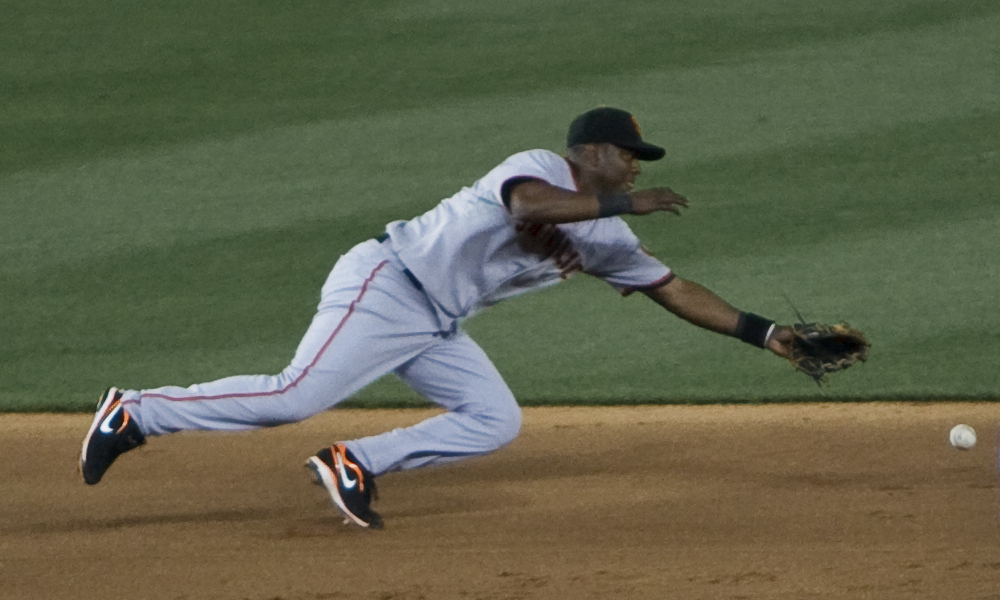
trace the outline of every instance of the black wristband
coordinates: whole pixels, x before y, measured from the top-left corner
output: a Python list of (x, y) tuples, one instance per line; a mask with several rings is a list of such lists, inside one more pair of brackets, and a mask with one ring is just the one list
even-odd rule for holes
[(741, 312), (734, 335), (742, 341), (760, 348), (765, 348), (769, 336), (775, 326), (774, 322), (752, 313)]
[(627, 214), (632, 213), (634, 209), (632, 197), (628, 193), (622, 192), (617, 192), (613, 193), (607, 193), (598, 195), (599, 207), (599, 213), (598, 218), (603, 218), (623, 214)]

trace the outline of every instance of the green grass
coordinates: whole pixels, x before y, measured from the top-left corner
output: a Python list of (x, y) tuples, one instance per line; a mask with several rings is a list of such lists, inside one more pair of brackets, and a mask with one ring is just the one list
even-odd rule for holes
[[(641, 297), (620, 298), (605, 284), (585, 278), (500, 305), (466, 324), (524, 402), (691, 402), (839, 398), (1000, 397), (1000, 321), (992, 308), (998, 295), (1000, 140), (1000, 5), (984, 2), (785, 2), (629, 3), (612, 19), (604, 2), (478, 3), (439, 0), (435, 2), (169, 4), (126, 10), (108, 3), (3, 2), (0, 47), (0, 140), (0, 410), (86, 410), (104, 386), (143, 387), (193, 383), (240, 373), (274, 373), (288, 362), (315, 309), (320, 285), (339, 254), (381, 230), (387, 221), (420, 214), (515, 151), (536, 146), (559, 150), (570, 118), (602, 102), (627, 107), (637, 113), (647, 137), (669, 147), (667, 160), (647, 165), (640, 185), (670, 185), (691, 197), (692, 206), (681, 219), (663, 215), (628, 220), (663, 262), (748, 310), (792, 321), (784, 293), (812, 320), (845, 319), (869, 332), (874, 342), (871, 362), (836, 377), (826, 392), (767, 354), (681, 323)], [(418, 399), (389, 377), (356, 395), (355, 403), (417, 403)]]
[(173, 0), (150, 6), (125, 6), (112, 1), (4, 0), (0, 28), (0, 73), (6, 85), (0, 89), (0, 137), (7, 147), (0, 157), (0, 173), (120, 153), (124, 150), (230, 136), (282, 126), (428, 106), (442, 102), (582, 87), (601, 76), (641, 76), (649, 70), (727, 64), (777, 49), (893, 31), (904, 31), (996, 14), (1000, 8), (985, 0), (916, 0), (874, 3), (850, 0), (834, 3), (740, 2), (666, 3), (653, 0), (630, 2), (608, 14), (607, 3), (558, 1), (460, 2), (456, 0), (364, 2), (196, 2)]

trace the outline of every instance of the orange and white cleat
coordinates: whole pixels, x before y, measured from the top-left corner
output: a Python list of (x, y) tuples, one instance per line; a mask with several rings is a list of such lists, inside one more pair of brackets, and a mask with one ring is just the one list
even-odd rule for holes
[(306, 465), (313, 473), (316, 483), (323, 486), (340, 512), (345, 516), (345, 524), (353, 523), (361, 527), (373, 529), (383, 529), (382, 517), (371, 509), (371, 503), (377, 496), (373, 475), (358, 464), (349, 450), (341, 442), (330, 447), (322, 449), (306, 461)]

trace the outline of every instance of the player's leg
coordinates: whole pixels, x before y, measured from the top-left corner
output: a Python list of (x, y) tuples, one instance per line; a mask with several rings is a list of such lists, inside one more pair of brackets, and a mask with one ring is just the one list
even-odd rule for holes
[(374, 477), (385, 472), (451, 462), (492, 452), (513, 440), (520, 431), (521, 412), (512, 394), (484, 352), (465, 333), (460, 332), (443, 339), (397, 369), (396, 373), (408, 384), (427, 398), (448, 409), (447, 413), (436, 416), (412, 426), (322, 449), (306, 463), (348, 523), (352, 522), (363, 527), (382, 528), (382, 519), (370, 506), (374, 493)]
[(168, 387), (139, 391), (126, 391), (122, 403), (145, 435), (158, 435), (190, 429), (237, 430), (264, 427), (299, 421), (331, 407), (410, 359), (435, 342), (438, 324), (426, 298), (394, 265), (385, 260), (381, 247), (373, 242), (372, 246), (354, 250), (339, 261), (324, 287), (320, 309), (300, 344), (290, 365), (280, 374), (273, 376), (237, 376), (188, 387)]
[(395, 372), (413, 389), (449, 411), (412, 426), (344, 443), (363, 468), (376, 475), (387, 472), (451, 462), (492, 452), (514, 440), (520, 431), (521, 411), (513, 395), (495, 367), (480, 347), (461, 330), (430, 348), (398, 368)]
[(79, 465), (88, 483), (96, 483), (119, 454), (143, 443), (146, 435), (159, 435), (187, 429), (237, 430), (264, 427), (301, 420), (336, 404), (368, 383), (399, 366), (438, 340), (435, 335), (440, 327), (429, 301), (390, 259), (385, 249), (373, 241), (359, 246), (338, 261), (323, 290), (321, 305), (290, 366), (277, 376), (238, 376), (186, 388), (168, 387), (151, 390), (106, 393), (84, 442)]

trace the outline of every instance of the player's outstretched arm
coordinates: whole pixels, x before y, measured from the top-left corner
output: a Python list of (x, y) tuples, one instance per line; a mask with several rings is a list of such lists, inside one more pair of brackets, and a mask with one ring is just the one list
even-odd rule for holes
[(687, 199), (667, 188), (656, 188), (629, 193), (619, 192), (604, 194), (589, 194), (569, 191), (539, 180), (518, 183), (510, 192), (509, 208), (514, 219), (525, 223), (550, 224), (569, 223), (623, 214), (647, 215), (656, 212), (670, 212), (680, 216), (679, 207), (687, 207)]
[[(743, 339), (753, 335), (740, 335), (746, 327), (746, 316), (738, 310), (706, 288), (694, 282), (675, 277), (667, 284), (645, 292), (647, 296), (674, 314), (697, 326), (719, 333)], [(766, 332), (760, 336), (766, 348), (781, 357), (787, 357), (792, 337), (791, 329), (777, 324), (765, 339)]]
[(674, 314), (697, 326), (726, 335), (733, 335), (739, 320), (740, 312), (714, 293), (699, 284), (675, 276), (668, 284), (645, 292), (647, 296)]

